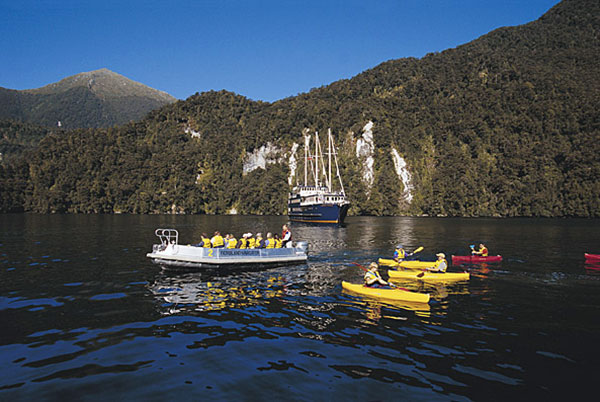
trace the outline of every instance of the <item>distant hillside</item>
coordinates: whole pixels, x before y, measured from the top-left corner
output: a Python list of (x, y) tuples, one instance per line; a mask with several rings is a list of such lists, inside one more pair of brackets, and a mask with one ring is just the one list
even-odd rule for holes
[(50, 130), (44, 127), (12, 120), (0, 120), (0, 163), (6, 163), (11, 160), (22, 156), (25, 152), (34, 150), (42, 139), (47, 135)]
[(150, 111), (176, 101), (172, 96), (128, 79), (104, 68), (94, 71), (81, 73), (41, 88), (26, 90), (15, 90), (0, 88), (0, 119), (11, 119), (51, 127), (57, 127), (59, 121), (64, 129), (96, 127), (108, 127), (140, 119)]
[(0, 170), (0, 204), (6, 210), (46, 212), (220, 213), (285, 214), (288, 180), (294, 183), (293, 145), (302, 143), (302, 133), (317, 130), (322, 133), (331, 128), (340, 147), (340, 169), (352, 203), (351, 214), (465, 216), (563, 216), (600, 217), (600, 63), (600, 3), (596, 0), (564, 0), (536, 21), (522, 26), (501, 28), (462, 46), (416, 59), (408, 58), (385, 62), (354, 77), (273, 103), (255, 102), (227, 91), (201, 93), (151, 112), (145, 119), (116, 128), (73, 132), (47, 136), (29, 158)]

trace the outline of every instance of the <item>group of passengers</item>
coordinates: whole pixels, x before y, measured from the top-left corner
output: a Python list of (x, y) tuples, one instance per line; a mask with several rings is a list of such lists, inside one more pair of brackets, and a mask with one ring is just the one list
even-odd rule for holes
[(267, 249), (292, 247), (292, 234), (287, 225), (283, 225), (281, 235), (268, 232), (264, 239), (262, 233), (258, 233), (254, 237), (252, 233), (244, 233), (238, 240), (233, 234), (229, 233), (223, 237), (219, 231), (215, 231), (213, 237), (209, 239), (205, 232), (201, 236), (201, 242), (195, 245), (199, 247), (210, 248), (245, 249), (265, 248)]

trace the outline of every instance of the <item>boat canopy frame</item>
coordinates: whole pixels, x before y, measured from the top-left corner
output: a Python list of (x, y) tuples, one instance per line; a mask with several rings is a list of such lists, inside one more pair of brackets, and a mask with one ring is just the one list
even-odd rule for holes
[(177, 245), (178, 243), (178, 237), (179, 235), (177, 230), (175, 229), (167, 229), (159, 228), (155, 230), (155, 235), (160, 238), (161, 244), (161, 245), (166, 246), (165, 247), (170, 244), (174, 244)]

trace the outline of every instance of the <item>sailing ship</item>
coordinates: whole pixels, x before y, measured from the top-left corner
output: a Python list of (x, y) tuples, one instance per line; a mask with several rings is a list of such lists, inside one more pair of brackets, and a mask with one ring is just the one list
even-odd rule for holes
[[(328, 134), (328, 140), (327, 153), (323, 154), (319, 138), (318, 132), (315, 133), (314, 148), (314, 153), (311, 154), (310, 135), (305, 136), (304, 157), (304, 183), (295, 186), (289, 194), (288, 203), (288, 213), (290, 221), (323, 224), (342, 224), (347, 214), (350, 204), (345, 193), (338, 166), (337, 155), (330, 128)], [(333, 162), (335, 167), (337, 182), (335, 190), (332, 175)], [(309, 176), (312, 183), (309, 185)]]

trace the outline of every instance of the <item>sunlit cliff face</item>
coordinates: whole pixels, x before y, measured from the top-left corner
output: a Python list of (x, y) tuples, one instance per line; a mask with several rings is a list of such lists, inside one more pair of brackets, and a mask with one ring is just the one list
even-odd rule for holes
[[(243, 174), (247, 174), (258, 168), (265, 169), (268, 164), (287, 162), (289, 170), (288, 184), (293, 185), (297, 173), (298, 163), (298, 150), (300, 146), (298, 143), (293, 143), (291, 149), (286, 152), (281, 148), (269, 142), (245, 156), (243, 167)], [(374, 183), (374, 163), (375, 147), (373, 139), (373, 131), (374, 123), (370, 120), (363, 128), (362, 136), (356, 142), (356, 157), (363, 167), (362, 172), (362, 179), (370, 191)], [(410, 203), (413, 198), (413, 191), (412, 178), (406, 161), (395, 148), (391, 148), (391, 154), (394, 164), (395, 171), (404, 188), (402, 196), (404, 200)]]
[(374, 163), (374, 157), (373, 157), (375, 148), (374, 146), (372, 129), (374, 124), (371, 120), (363, 128), (363, 135), (357, 140), (356, 147), (356, 157), (363, 162), (364, 166), (362, 178), (369, 188), (372, 187), (374, 180), (374, 173), (373, 169)]
[(288, 159), (288, 164), (290, 175), (289, 173), (288, 180), (288, 185), (292, 186), (291, 185), (295, 182), (293, 180), (295, 176), (298, 163), (297, 158), (297, 153), (296, 155), (299, 145), (300, 144), (294, 143), (292, 146), (289, 158)]
[[(373, 186), (374, 180), (374, 161), (375, 147), (373, 139), (373, 131), (374, 123), (370, 120), (363, 128), (363, 135), (357, 140), (356, 147), (356, 157), (363, 163), (363, 167), (362, 179), (369, 189)], [(396, 174), (403, 184), (404, 188), (403, 198), (410, 203), (413, 197), (412, 192), (414, 188), (411, 182), (411, 175), (406, 162), (395, 148), (392, 148), (391, 153), (393, 160)]]
[(396, 173), (403, 184), (404, 188), (404, 196), (406, 201), (410, 203), (413, 197), (412, 193), (413, 187), (411, 183), (411, 175), (408, 169), (406, 161), (401, 157), (396, 149), (392, 148), (391, 154), (393, 159)]
[(247, 153), (244, 161), (243, 168), (243, 174), (249, 173), (258, 168), (265, 169), (267, 164), (279, 163), (281, 160), (280, 156), (283, 152), (280, 148), (270, 143), (270, 142), (256, 149), (251, 153)]

